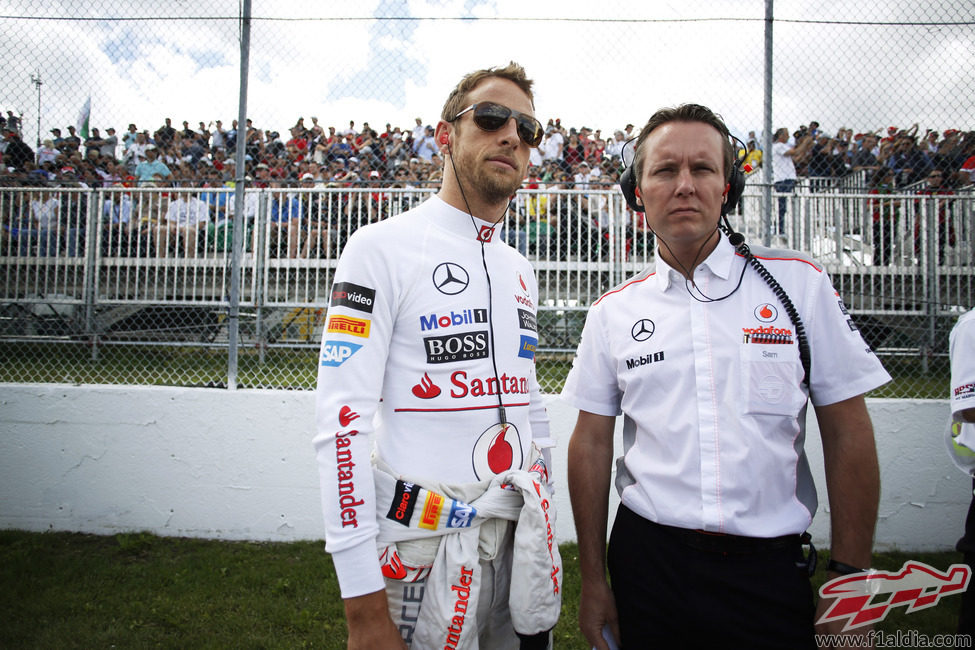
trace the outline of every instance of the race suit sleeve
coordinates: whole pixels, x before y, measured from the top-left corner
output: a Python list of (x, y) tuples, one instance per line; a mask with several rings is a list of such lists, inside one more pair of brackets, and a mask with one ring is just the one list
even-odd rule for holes
[(384, 587), (375, 541), (378, 532), (373, 472), (370, 461), (373, 445), (374, 419), (382, 393), (384, 373), (396, 311), (394, 293), (393, 269), (385, 258), (383, 247), (370, 236), (369, 227), (358, 231), (350, 238), (336, 269), (320, 352), (316, 398), (316, 434), (314, 440), (319, 470), (327, 552), (331, 553), (343, 599), (378, 591)]

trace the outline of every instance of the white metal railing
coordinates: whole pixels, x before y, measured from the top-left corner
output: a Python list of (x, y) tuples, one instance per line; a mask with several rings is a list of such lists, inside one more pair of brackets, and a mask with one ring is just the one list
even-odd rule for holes
[[(0, 188), (0, 299), (6, 302), (61, 302), (92, 305), (145, 304), (224, 305), (229, 298), (233, 205), (231, 188), (160, 189)], [(800, 249), (824, 262), (843, 288), (861, 287), (864, 296), (849, 300), (852, 308), (874, 313), (893, 311), (891, 297), (916, 304), (972, 305), (975, 234), (972, 193), (943, 196), (855, 193), (847, 190), (772, 196), (772, 211), (785, 200), (785, 231), (771, 236), (772, 245)], [(242, 306), (313, 307), (324, 305), (337, 259), (350, 234), (363, 225), (398, 214), (425, 199), (434, 189), (347, 187), (314, 189), (247, 189), (245, 204), (245, 226), (240, 294)], [(583, 310), (603, 292), (653, 261), (654, 239), (642, 216), (629, 211), (617, 189), (590, 190), (526, 190), (518, 192), (501, 236), (528, 256), (539, 274), (541, 309)], [(731, 223), (752, 242), (766, 239), (762, 188), (750, 185)]]

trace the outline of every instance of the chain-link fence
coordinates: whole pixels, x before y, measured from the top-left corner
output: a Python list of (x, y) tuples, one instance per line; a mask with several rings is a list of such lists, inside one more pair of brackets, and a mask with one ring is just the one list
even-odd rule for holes
[[(311, 388), (331, 272), (345, 239), (357, 226), (406, 209), (439, 186), (439, 162), (427, 139), (447, 93), (466, 71), (515, 59), (536, 79), (536, 113), (550, 128), (507, 224), (508, 240), (528, 253), (539, 274), (539, 372), (545, 391), (557, 391), (569, 366), (588, 303), (652, 259), (653, 240), (612, 189), (619, 172), (619, 148), (658, 107), (693, 100), (722, 114), (749, 152), (750, 179), (737, 225), (751, 237), (803, 249), (823, 259), (861, 329), (897, 379), (884, 395), (943, 397), (947, 332), (958, 312), (973, 306), (971, 173), (975, 166), (974, 60), (975, 10), (970, 2), (819, 4), (749, 0), (704, 8), (653, 3), (524, 3), (342, 3), (254, 2), (252, 20), (242, 21), (238, 2), (43, 2), (0, 1), (0, 52), (7, 72), (0, 84), (0, 113), (4, 120), (0, 255), (1, 381), (111, 382)], [(770, 167), (773, 135), (785, 127), (789, 146), (803, 147), (796, 190), (780, 191)], [(247, 187), (238, 302), (232, 310), (234, 180)], [(196, 228), (170, 228), (166, 217), (172, 204), (197, 204)], [(247, 51), (246, 122), (239, 125), (242, 42)], [(245, 170), (235, 170), (237, 147), (244, 148)], [(231, 364), (228, 341), (239, 341)]]

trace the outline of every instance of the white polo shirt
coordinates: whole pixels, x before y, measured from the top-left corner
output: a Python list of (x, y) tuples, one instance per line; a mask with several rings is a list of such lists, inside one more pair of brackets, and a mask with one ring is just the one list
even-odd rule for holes
[(975, 310), (971, 310), (961, 316), (951, 331), (949, 341), (951, 372), (951, 384), (950, 401), (952, 417), (949, 425), (948, 440), (953, 459), (960, 468), (969, 473), (975, 473), (975, 423), (965, 422), (961, 419), (960, 412), (970, 408), (975, 408)]
[[(769, 286), (752, 268), (745, 269), (740, 288), (725, 300), (701, 301), (689, 295), (684, 277), (657, 257), (656, 265), (602, 296), (590, 309), (574, 364), (561, 396), (577, 409), (608, 416), (624, 415), (624, 456), (617, 461), (617, 485), (623, 504), (645, 518), (666, 525), (758, 537), (801, 533), (808, 527), (817, 507), (816, 492), (804, 452), (807, 393), (792, 322)], [(805, 326), (811, 351), (810, 391), (813, 404), (824, 405), (852, 398), (887, 382), (890, 377), (860, 335), (822, 267), (798, 252), (751, 248), (792, 299)], [(718, 247), (695, 271), (696, 284), (708, 297), (719, 298), (734, 291), (745, 261), (722, 236)]]

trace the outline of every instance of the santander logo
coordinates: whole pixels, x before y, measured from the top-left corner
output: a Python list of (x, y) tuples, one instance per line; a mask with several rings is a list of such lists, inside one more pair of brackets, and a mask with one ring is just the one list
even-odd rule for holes
[(441, 389), (435, 385), (427, 373), (424, 373), (424, 375), (420, 382), (412, 387), (412, 393), (417, 397), (421, 399), (433, 399), (441, 394)]
[(357, 413), (351, 410), (349, 406), (345, 405), (340, 409), (339, 416), (339, 423), (343, 428), (349, 425), (353, 421), (359, 417)]

